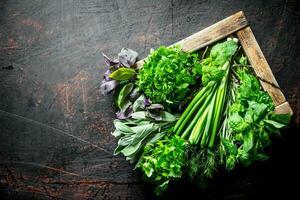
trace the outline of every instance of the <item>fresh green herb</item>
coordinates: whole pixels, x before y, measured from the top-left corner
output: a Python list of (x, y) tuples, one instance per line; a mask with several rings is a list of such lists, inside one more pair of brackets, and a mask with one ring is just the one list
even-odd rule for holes
[(190, 157), (187, 161), (187, 167), (189, 176), (193, 179), (205, 180), (212, 177), (217, 167), (217, 156), (215, 155), (216, 147), (215, 149), (216, 144), (215, 139), (220, 126), (220, 122), (222, 118), (228, 87), (230, 65), (232, 56), (235, 54), (238, 47), (236, 40), (228, 39), (227, 41), (217, 44), (212, 47), (209, 57), (205, 59), (201, 62), (202, 69), (202, 82), (204, 86), (196, 95), (183, 113), (174, 127), (174, 132), (183, 138), (188, 140), (190, 144), (194, 145), (197, 150), (189, 153)]
[(164, 140), (160, 140), (155, 143), (150, 144), (145, 147), (143, 156), (143, 160), (140, 164), (141, 169), (145, 173), (146, 177), (156, 185), (155, 191), (157, 195), (162, 194), (167, 188), (170, 180), (179, 179), (182, 175), (182, 167), (184, 166), (185, 148), (186, 144), (184, 140), (178, 136), (173, 136), (171, 137), (165, 137)]
[(113, 72), (109, 75), (109, 78), (119, 81), (122, 81), (127, 80), (131, 78), (135, 75), (136, 75), (136, 73), (134, 69), (130, 68), (127, 68), (123, 67), (121, 68), (120, 68)]
[[(155, 141), (160, 138), (155, 137), (158, 135), (164, 136), (177, 118), (173, 116), (170, 118), (165, 118), (160, 121), (156, 121), (153, 119), (145, 115), (137, 117), (141, 113), (137, 112), (133, 114), (133, 119), (121, 120), (115, 120), (114, 124), (116, 128), (112, 135), (119, 138), (118, 145), (115, 150), (114, 154), (116, 155), (122, 153), (126, 158), (128, 160), (132, 163), (137, 162), (142, 154), (144, 148), (151, 140), (151, 143)], [(163, 114), (167, 115), (166, 114), (165, 110)], [(172, 114), (166, 113), (170, 116)], [(153, 140), (154, 137), (156, 140)]]
[(122, 108), (125, 102), (126, 98), (127, 97), (128, 97), (130, 93), (133, 89), (134, 85), (133, 83), (129, 83), (125, 85), (124, 85), (122, 89), (120, 90), (117, 101), (117, 107), (118, 105), (119, 109), (123, 109)]
[(129, 102), (129, 107), (132, 111), (129, 118), (121, 120), (115, 120), (114, 123), (116, 130), (111, 134), (118, 138), (119, 138), (117, 147), (114, 153), (116, 155), (122, 153), (126, 158), (128, 160), (133, 163), (141, 159), (141, 156), (144, 148), (147, 144), (152, 143), (159, 139), (166, 134), (169, 129), (173, 126), (177, 119), (177, 117), (163, 110), (163, 106), (156, 104), (152, 104), (147, 106), (146, 107), (144, 103), (145, 99), (144, 95), (140, 95), (134, 102), (128, 101), (129, 92), (134, 91), (132, 88), (134, 83), (127, 83), (121, 90), (118, 97), (118, 101), (123, 106), (123, 98), (128, 99), (124, 102)]
[(150, 98), (153, 103), (161, 103), (166, 105), (171, 104), (179, 105), (179, 104), (186, 96), (190, 85), (195, 84), (195, 77), (193, 74), (192, 69), (199, 66), (200, 64), (197, 57), (197, 54), (190, 54), (182, 52), (179, 47), (175, 46), (171, 47), (160, 46), (157, 50), (151, 52), (150, 56), (146, 60), (144, 66), (139, 71), (137, 76), (138, 80), (136, 82), (140, 90), (144, 92), (147, 97)]
[[(205, 86), (199, 91), (183, 113), (174, 128), (174, 132), (178, 135), (182, 135), (183, 138), (188, 138), (191, 144), (197, 144), (200, 140), (203, 147), (209, 145), (211, 148), (214, 144), (215, 133), (217, 132), (222, 110), (226, 95), (229, 70), (231, 55), (232, 57), (237, 49), (237, 43), (232, 40), (228, 40), (213, 47), (211, 51), (210, 56), (203, 61), (201, 63), (203, 70), (202, 80)], [(215, 74), (216, 71), (220, 72), (216, 77)], [(221, 54), (226, 51), (225, 55)]]
[(232, 170), (238, 162), (246, 166), (250, 165), (253, 161), (260, 160), (265, 160), (269, 158), (264, 151), (265, 147), (271, 144), (271, 138), (272, 133), (278, 133), (280, 128), (284, 127), (289, 123), (290, 115), (280, 115), (274, 114), (274, 106), (271, 98), (268, 94), (262, 90), (258, 81), (255, 76), (251, 74), (248, 67), (246, 58), (242, 56), (239, 61), (240, 65), (233, 70), (236, 79), (241, 83), (233, 88), (232, 96), (225, 119), (223, 131), (220, 135), (221, 137), (220, 153), (222, 158), (221, 161), (226, 163), (226, 170)]
[[(206, 49), (202, 55), (202, 59), (200, 63), (196, 54), (183, 53), (179, 47), (161, 47), (156, 50), (147, 58), (143, 68), (136, 71), (132, 68), (124, 67), (133, 67), (137, 53), (128, 49), (123, 49), (118, 60), (113, 60), (105, 56), (106, 62), (111, 68), (105, 73), (105, 79), (102, 85), (106, 93), (116, 88), (114, 101), (119, 110), (117, 116), (120, 120), (114, 120), (115, 131), (111, 134), (118, 138), (118, 145), (114, 153), (124, 155), (130, 162), (135, 164), (135, 168), (141, 169), (147, 179), (156, 186), (155, 193), (160, 196), (167, 188), (170, 181), (179, 179), (187, 174), (190, 179), (205, 187), (209, 179), (213, 177), (219, 166), (231, 171), (239, 164), (247, 166), (257, 160), (262, 161), (269, 158), (264, 149), (271, 144), (272, 135), (280, 135), (280, 129), (286, 127), (292, 116), (288, 114), (275, 114), (272, 100), (268, 93), (263, 91), (258, 80), (253, 74), (246, 58), (239, 49), (237, 38), (229, 39)], [(179, 118), (169, 111), (179, 111), (174, 109), (178, 105), (188, 105)], [(199, 91), (187, 92), (195, 88)], [(196, 88), (196, 81), (200, 81)], [(193, 94), (187, 98), (187, 94)]]

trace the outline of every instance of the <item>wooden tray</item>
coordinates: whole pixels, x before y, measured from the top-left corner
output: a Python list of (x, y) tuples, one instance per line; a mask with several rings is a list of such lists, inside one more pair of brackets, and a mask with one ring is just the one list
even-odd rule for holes
[[(294, 114), (290, 106), (280, 88), (265, 58), (259, 46), (251, 29), (243, 12), (241, 11), (216, 23), (176, 43), (181, 46), (183, 51), (188, 52), (193, 52), (213, 43), (230, 35), (233, 34), (237, 37), (256, 74), (259, 79), (262, 86), (265, 91), (267, 91), (272, 98), (275, 105), (275, 112), (281, 114), (289, 113)], [(143, 64), (143, 60), (140, 60), (137, 64), (140, 68)]]

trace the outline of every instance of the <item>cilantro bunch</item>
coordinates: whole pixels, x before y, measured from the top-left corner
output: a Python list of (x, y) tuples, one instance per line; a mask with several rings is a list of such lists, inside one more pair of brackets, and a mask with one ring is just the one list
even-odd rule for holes
[(186, 96), (189, 90), (189, 86), (196, 83), (195, 79), (196, 71), (199, 73), (199, 70), (192, 70), (195, 68), (199, 69), (200, 63), (197, 57), (197, 54), (191, 54), (182, 52), (178, 46), (169, 47), (161, 46), (156, 50), (151, 52), (150, 56), (146, 60), (143, 66), (139, 71), (137, 76), (138, 80), (136, 82), (140, 90), (144, 92), (147, 97), (154, 103), (171, 104), (178, 105)]

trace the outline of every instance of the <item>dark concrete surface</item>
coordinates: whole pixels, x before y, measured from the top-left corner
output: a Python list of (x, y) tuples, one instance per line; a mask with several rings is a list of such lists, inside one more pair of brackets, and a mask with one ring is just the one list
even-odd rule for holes
[(115, 56), (122, 47), (128, 47), (140, 52), (141, 58), (146, 55), (151, 47), (155, 48), (162, 44), (168, 45), (192, 34), (240, 10), (244, 11), (255, 35), (283, 91), (295, 112), (292, 128), (284, 132), (282, 138), (274, 140), (273, 146), (268, 150), (272, 157), (269, 161), (255, 164), (247, 169), (241, 168), (231, 173), (220, 173), (206, 190), (200, 190), (187, 183), (173, 183), (163, 199), (189, 199), (187, 195), (195, 195), (200, 199), (262, 199), (279, 197), (281, 199), (300, 199), (299, 148), (300, 102), (300, 17), (299, 0), (269, 0), (259, 1), (243, 0), (239, 1), (229, 0), (225, 1), (167, 0), (162, 1), (144, 0), (0, 0), (0, 193), (3, 199), (155, 199), (151, 187), (142, 181), (138, 172), (132, 171), (132, 166), (121, 156), (113, 157), (112, 153), (117, 141), (109, 134), (113, 129), (114, 110), (111, 96), (104, 97), (100, 95), (99, 87), (104, 68), (104, 61), (100, 52)]

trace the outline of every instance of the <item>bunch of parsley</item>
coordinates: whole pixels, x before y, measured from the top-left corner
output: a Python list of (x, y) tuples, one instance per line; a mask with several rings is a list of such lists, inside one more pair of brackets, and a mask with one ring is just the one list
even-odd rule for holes
[[(200, 64), (198, 59), (197, 54), (191, 54), (182, 52), (178, 46), (168, 47), (162, 46), (155, 50), (151, 52), (150, 56), (146, 58), (143, 68), (140, 69), (137, 76), (138, 80), (136, 82), (140, 90), (144, 92), (147, 97), (154, 103), (160, 103), (166, 105), (174, 104), (175, 105), (179, 105), (186, 96), (189, 90), (189, 86), (195, 84), (196, 82), (195, 76), (196, 70), (192, 70), (195, 68), (199, 68)], [(196, 72), (199, 73), (199, 70)]]
[(162, 140), (157, 141), (156, 143), (152, 143), (147, 145), (144, 150), (143, 159), (139, 165), (139, 166), (150, 181), (156, 185), (155, 192), (158, 195), (162, 194), (167, 188), (170, 181), (171, 180), (177, 179), (181, 178), (182, 174), (182, 169), (184, 165), (185, 161), (185, 156), (186, 144), (185, 140), (176, 135), (174, 136), (167, 136)]

